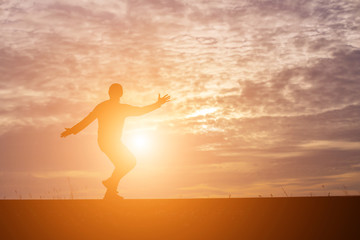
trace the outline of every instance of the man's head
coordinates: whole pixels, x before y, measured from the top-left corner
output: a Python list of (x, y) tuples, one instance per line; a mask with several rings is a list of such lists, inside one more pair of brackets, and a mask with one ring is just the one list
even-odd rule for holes
[(123, 90), (121, 85), (117, 83), (112, 84), (109, 88), (109, 91), (108, 92), (111, 99), (119, 99), (123, 94)]

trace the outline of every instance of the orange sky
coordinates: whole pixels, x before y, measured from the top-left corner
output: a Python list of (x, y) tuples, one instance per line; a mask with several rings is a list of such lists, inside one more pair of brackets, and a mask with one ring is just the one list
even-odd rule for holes
[[(69, 198), (73, 194), (75, 198), (101, 198), (105, 190), (100, 183), (113, 171), (111, 163), (96, 145), (97, 122), (77, 135), (64, 139), (58, 137), (64, 127), (71, 127), (85, 116), (100, 102), (107, 99), (107, 91), (110, 84), (116, 82), (123, 84), (124, 94), (121, 102), (138, 106), (150, 104), (156, 101), (158, 93), (171, 95), (174, 100), (146, 116), (127, 118), (123, 140), (137, 157), (137, 167), (119, 183), (119, 193), (128, 198), (226, 197), (231, 193), (232, 197), (284, 196), (283, 188), (291, 196), (360, 194), (360, 81), (359, 76), (360, 62), (359, 1), (322, 2), (318, 1), (152, 1), (71, 1), (39, 0), (35, 1), (6, 1), (0, 3), (0, 100), (0, 198)], [(135, 139), (141, 139), (142, 143), (135, 143)]]

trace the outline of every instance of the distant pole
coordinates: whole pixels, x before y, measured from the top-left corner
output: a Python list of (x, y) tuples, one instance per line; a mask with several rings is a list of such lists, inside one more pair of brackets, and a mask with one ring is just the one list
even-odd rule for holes
[(286, 196), (287, 198), (288, 196), (288, 195), (284, 188), (283, 187), (282, 185), (281, 187), (283, 191)]
[(72, 186), (70, 182), (70, 178), (68, 176), (67, 180), (68, 178), (68, 181), (70, 189), (70, 198), (73, 199), (74, 199), (73, 191)]

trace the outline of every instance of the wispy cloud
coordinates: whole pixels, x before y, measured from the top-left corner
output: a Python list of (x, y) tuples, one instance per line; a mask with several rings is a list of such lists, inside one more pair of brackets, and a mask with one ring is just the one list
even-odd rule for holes
[[(220, 186), (225, 189), (241, 181), (252, 185), (254, 189), (269, 186), (262, 183), (293, 178), (301, 184), (302, 179), (317, 176), (336, 176), (349, 173), (358, 162), (360, 127), (360, 94), (359, 73), (360, 65), (359, 2), (355, 0), (339, 1), (272, 1), (268, 0), (224, 1), (102, 1), (37, 0), (33, 1), (4, 1), (0, 3), (0, 118), (0, 168), (9, 171), (65, 172), (74, 167), (75, 171), (91, 171), (84, 160), (74, 165), (74, 159), (92, 159), (92, 167), (102, 165), (93, 159), (102, 157), (101, 152), (96, 153), (96, 141), (80, 136), (69, 145), (56, 139), (61, 128), (74, 124), (94, 108), (96, 104), (107, 98), (107, 89), (110, 83), (119, 82), (124, 86), (123, 102), (136, 105), (145, 105), (156, 101), (157, 93), (168, 93), (175, 99), (165, 107), (143, 118), (131, 119), (126, 126), (130, 134), (135, 128), (154, 129), (163, 139), (159, 148), (169, 150), (156, 156), (171, 160), (169, 164), (192, 166), (194, 176), (185, 186), (216, 186), (206, 177), (216, 173), (216, 180), (224, 184)], [(231, 164), (244, 164), (250, 172), (232, 172)], [(96, 138), (96, 127), (94, 123), (84, 134)], [(199, 166), (205, 170), (201, 176), (196, 175)], [(86, 152), (88, 144), (93, 144), (93, 151)], [(212, 164), (222, 165), (221, 172)], [(66, 153), (70, 148), (73, 156)], [(251, 191), (244, 185), (240, 186)]]
[(48, 171), (44, 172), (35, 172), (30, 175), (36, 178), (50, 179), (53, 178), (67, 178), (65, 177), (72, 178), (88, 178), (99, 177), (102, 175), (97, 172), (77, 171)]

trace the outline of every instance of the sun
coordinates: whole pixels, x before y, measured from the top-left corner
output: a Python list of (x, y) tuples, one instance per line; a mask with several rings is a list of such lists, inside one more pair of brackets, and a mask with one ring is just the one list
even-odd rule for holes
[(132, 140), (134, 147), (136, 147), (138, 149), (142, 149), (146, 148), (149, 142), (147, 137), (144, 135), (135, 135)]
[(149, 136), (143, 133), (137, 133), (130, 135), (127, 139), (127, 141), (129, 148), (137, 154), (141, 154), (145, 153), (149, 151), (151, 147), (151, 141)]

